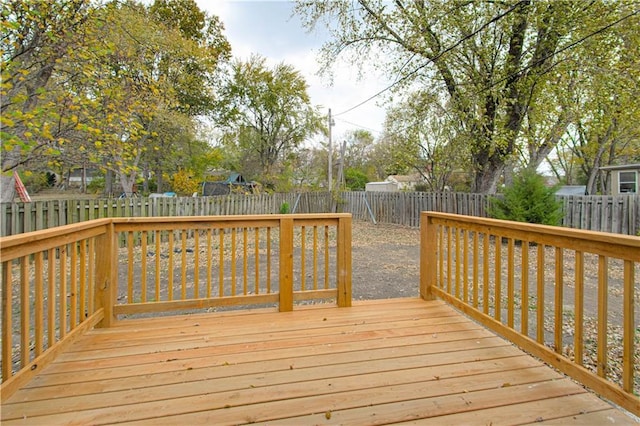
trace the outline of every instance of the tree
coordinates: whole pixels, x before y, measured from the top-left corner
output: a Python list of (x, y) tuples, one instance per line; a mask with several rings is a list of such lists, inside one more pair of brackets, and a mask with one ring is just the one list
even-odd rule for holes
[[(600, 167), (609, 165), (635, 162), (640, 156), (640, 106), (637, 101), (640, 91), (637, 83), (640, 79), (640, 39), (637, 31), (638, 19), (621, 20), (621, 22), (607, 31), (606, 35), (596, 40), (587, 40), (582, 47), (589, 55), (589, 61), (584, 61), (572, 76), (575, 82), (570, 105), (571, 110), (570, 123), (556, 151), (556, 160), (554, 166), (563, 168), (565, 176), (571, 178), (577, 174), (571, 170), (578, 169), (589, 194), (605, 190), (607, 183), (600, 180)], [(629, 10), (621, 6), (613, 16), (625, 17)]]
[(258, 177), (268, 186), (273, 187), (282, 168), (290, 157), (304, 140), (323, 131), (323, 119), (318, 109), (312, 106), (307, 91), (307, 85), (301, 74), (292, 67), (283, 63), (277, 65), (271, 69), (267, 67), (265, 58), (253, 55), (247, 62), (236, 61), (231, 65), (230, 76), (221, 91), (221, 101), (216, 120), (224, 131), (223, 139), (228, 148), (237, 152), (240, 170), (245, 176)]
[[(527, 120), (535, 127), (536, 114), (529, 114), (529, 109), (539, 101), (541, 94), (551, 83), (551, 71), (573, 54), (572, 48), (585, 37), (595, 37), (597, 33), (590, 33), (613, 21), (625, 7), (624, 3), (513, 0), (507, 1), (474, 1), (458, 3), (442, 0), (396, 1), (392, 3), (376, 0), (343, 1), (326, 0), (322, 1), (299, 0), (296, 9), (309, 29), (318, 24), (332, 25), (333, 39), (324, 46), (322, 60), (326, 70), (340, 56), (360, 65), (368, 57), (397, 82), (396, 91), (418, 87), (436, 97), (458, 123), (458, 136), (467, 141), (474, 178), (471, 190), (482, 192), (495, 192), (501, 175), (517, 154)], [(547, 105), (552, 111), (556, 105)]]
[(469, 169), (469, 148), (464, 130), (459, 128), (458, 123), (449, 113), (446, 108), (438, 103), (438, 99), (434, 96), (424, 92), (414, 92), (407, 96), (406, 100), (394, 108), (388, 110), (385, 122), (385, 132), (393, 140), (397, 141), (394, 147), (396, 151), (395, 157), (414, 173), (418, 173), (424, 180), (429, 191), (442, 191), (454, 185), (451, 180), (452, 174), (456, 171)]
[[(7, 171), (36, 160), (41, 162), (47, 157), (58, 152), (60, 145), (66, 141), (67, 132), (74, 129), (80, 120), (78, 111), (83, 109), (86, 99), (68, 90), (69, 82), (81, 78), (77, 73), (78, 68), (68, 64), (87, 64), (90, 59), (103, 54), (102, 49), (90, 47), (84, 40), (93, 37), (95, 27), (101, 23), (97, 15), (98, 11), (89, 0), (76, 0), (56, 1), (36, 0), (29, 2), (18, 0), (9, 0), (0, 6), (2, 35), (0, 42), (0, 49), (2, 53), (0, 99), (0, 110), (2, 149), (2, 172)], [(90, 71), (90, 67), (86, 66), (85, 70)]]

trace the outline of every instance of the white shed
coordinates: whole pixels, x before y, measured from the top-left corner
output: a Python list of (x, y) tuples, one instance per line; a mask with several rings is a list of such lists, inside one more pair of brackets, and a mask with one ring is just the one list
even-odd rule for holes
[(378, 192), (391, 192), (398, 191), (398, 184), (394, 182), (385, 181), (383, 182), (370, 182), (366, 183), (365, 191)]

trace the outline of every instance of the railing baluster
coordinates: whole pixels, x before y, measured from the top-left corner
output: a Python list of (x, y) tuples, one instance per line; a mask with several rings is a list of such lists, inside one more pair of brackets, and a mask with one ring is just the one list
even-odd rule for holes
[(469, 248), (469, 237), (467, 229), (463, 229), (463, 263), (462, 261), (463, 267), (462, 266), (463, 272), (463, 299), (466, 304), (469, 300), (469, 283), (468, 276), (469, 258), (468, 254)]
[(461, 248), (460, 247), (460, 232), (461, 232), (459, 228), (455, 228), (455, 262), (455, 292), (456, 298), (460, 299), (461, 291), (461, 263), (460, 258), (461, 260), (460, 252)]
[(325, 225), (324, 230), (324, 259), (325, 263), (324, 268), (324, 287), (325, 289), (329, 288), (329, 227)]
[(237, 271), (236, 270), (237, 266), (236, 261), (237, 261), (236, 254), (236, 238), (237, 230), (234, 226), (231, 230), (231, 296), (236, 296), (236, 275)]
[(545, 297), (544, 293), (545, 279), (544, 264), (545, 252), (545, 248), (543, 244), (538, 244), (537, 249), (537, 278), (536, 301), (536, 308), (537, 312), (536, 319), (536, 338), (539, 343), (544, 343), (544, 323)]
[(3, 382), (10, 378), (12, 374), (13, 330), (13, 324), (12, 317), (13, 309), (12, 305), (13, 297), (13, 292), (12, 261), (2, 262), (2, 362), (2, 378)]
[(134, 303), (134, 267), (135, 263), (134, 252), (134, 245), (133, 232), (127, 232), (127, 251), (128, 255), (127, 282), (127, 297), (128, 303)]
[(79, 273), (80, 273), (79, 280), (79, 297), (80, 301), (79, 308), (80, 322), (84, 321), (87, 316), (87, 303), (86, 299), (87, 295), (87, 241), (81, 241), (79, 249), (80, 258)]
[(447, 285), (447, 293), (451, 294), (452, 280), (452, 263), (453, 259), (452, 252), (452, 227), (448, 225), (447, 230), (447, 275), (446, 279)]
[(555, 286), (554, 305), (555, 309), (554, 324), (554, 341), (555, 351), (562, 354), (563, 348), (563, 288), (564, 286), (563, 249), (559, 247), (555, 247)]
[(501, 321), (501, 307), (502, 285), (502, 254), (501, 250), (502, 246), (502, 236), (496, 235), (494, 240), (495, 244), (495, 251), (494, 288), (494, 317), (497, 321)]
[(187, 237), (188, 229), (180, 229), (181, 239), (181, 300), (186, 300), (187, 298), (186, 289), (187, 291), (187, 269), (188, 265), (187, 260)]
[(476, 230), (473, 233), (473, 280), (473, 306), (477, 309), (479, 305), (478, 303), (479, 291), (478, 284), (479, 286), (479, 255), (478, 248), (479, 250), (478, 239), (479, 234)]
[(255, 294), (260, 294), (260, 228), (255, 226), (254, 231), (254, 246), (255, 254), (254, 252), (255, 258), (255, 277), (254, 275), (255, 283), (254, 281), (255, 289)]
[[(21, 326), (20, 355), (20, 367), (23, 368), (29, 363), (30, 345), (30, 294), (29, 265), (29, 256), (25, 256), (19, 259), (20, 265), (20, 322)], [(7, 361), (11, 362), (11, 358)]]
[(225, 233), (224, 229), (220, 229), (219, 232), (219, 272), (218, 276), (219, 280), (219, 297), (224, 297), (224, 266), (225, 264), (224, 259)]
[(77, 276), (77, 248), (76, 241), (70, 244), (71, 254), (70, 259), (70, 283), (69, 281), (70, 289), (70, 331), (76, 327), (78, 321), (77, 312), (78, 287)]
[(206, 255), (207, 259), (206, 266), (207, 264), (206, 271), (207, 269), (206, 278), (207, 285), (206, 296), (208, 298), (210, 298), (212, 293), (212, 258), (213, 254), (212, 245), (212, 229), (208, 228), (206, 232)]
[(306, 287), (305, 283), (306, 273), (305, 267), (306, 259), (306, 230), (305, 226), (301, 226), (301, 257), (300, 261), (301, 263), (301, 291), (305, 291)]
[(623, 384), (623, 388), (626, 392), (633, 393), (634, 381), (634, 340), (636, 332), (634, 325), (634, 310), (635, 290), (636, 292), (634, 277), (634, 265), (632, 261), (624, 260), (624, 282), (623, 286), (624, 290), (623, 311), (623, 370), (622, 374)]
[(580, 251), (575, 251), (575, 316), (574, 339), (574, 361), (579, 365), (583, 365), (584, 329), (583, 331), (584, 309), (584, 254)]
[(267, 227), (267, 293), (270, 294), (271, 292), (271, 227)]
[(597, 332), (598, 336), (597, 367), (597, 374), (601, 377), (606, 378), (607, 374), (607, 357), (608, 347), (607, 336), (608, 314), (608, 260), (606, 256), (600, 255), (598, 257), (598, 328)]
[(521, 278), (522, 276), (521, 285), (521, 333), (528, 336), (529, 315), (528, 317), (529, 309), (529, 245), (528, 241), (521, 241), (521, 251), (522, 255), (521, 268)]
[(314, 226), (313, 229), (313, 289), (316, 290), (318, 289), (318, 239), (317, 226)]
[(62, 245), (59, 250), (59, 303), (59, 331), (60, 339), (63, 339), (67, 333), (67, 245)]
[(88, 241), (88, 279), (87, 284), (88, 288), (87, 303), (87, 317), (94, 313), (95, 309), (95, 287), (94, 283), (96, 282), (96, 253), (95, 245), (96, 241), (95, 238), (90, 238)]
[(515, 275), (514, 242), (513, 238), (508, 238), (507, 263), (507, 323), (510, 328), (514, 328), (514, 316), (515, 294)]
[(43, 275), (44, 271), (43, 266), (43, 252), (41, 251), (35, 254), (35, 288), (34, 292), (35, 302), (35, 325), (34, 323), (35, 331), (35, 356), (39, 356), (43, 352), (44, 344), (44, 279)]
[(55, 290), (56, 280), (56, 268), (55, 261), (56, 253), (55, 249), (49, 249), (47, 253), (48, 273), (48, 277), (47, 281), (48, 285), (47, 296), (47, 346), (48, 348), (52, 347), (55, 341), (56, 330), (55, 317), (55, 306), (56, 294)]
[(172, 230), (168, 232), (168, 290), (167, 288), (168, 294), (168, 301), (173, 300), (174, 280), (174, 231)]
[(155, 275), (154, 279), (155, 301), (162, 301), (161, 295), (161, 291), (160, 287), (161, 281), (161, 251), (162, 231), (154, 230), (155, 236)]
[(490, 234), (484, 234), (483, 237), (483, 297), (483, 313), (489, 316), (489, 295), (490, 283), (489, 281), (490, 271), (489, 267), (490, 263)]
[(147, 302), (147, 273), (148, 251), (148, 231), (144, 230), (140, 232), (141, 238), (141, 257), (140, 261), (141, 269), (140, 284), (141, 302), (143, 303)]
[(193, 271), (194, 277), (194, 299), (200, 298), (200, 288), (199, 284), (200, 279), (199, 275), (200, 265), (200, 230), (196, 229), (194, 231), (194, 249), (193, 253), (194, 259), (194, 273)]
[(444, 264), (445, 254), (444, 237), (445, 231), (444, 226), (433, 226), (437, 229), (438, 241), (437, 249), (438, 257), (438, 272), (439, 280), (437, 281), (439, 288), (444, 289), (444, 281), (445, 273)]
[(246, 295), (248, 294), (248, 230), (245, 226), (243, 229), (243, 294)]

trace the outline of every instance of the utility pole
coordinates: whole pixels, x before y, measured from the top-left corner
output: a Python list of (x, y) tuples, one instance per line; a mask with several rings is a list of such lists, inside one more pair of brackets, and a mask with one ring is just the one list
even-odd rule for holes
[(329, 107), (328, 112), (328, 189), (331, 193), (332, 187), (332, 170), (333, 166), (332, 161), (332, 130), (333, 122), (331, 114), (331, 110)]

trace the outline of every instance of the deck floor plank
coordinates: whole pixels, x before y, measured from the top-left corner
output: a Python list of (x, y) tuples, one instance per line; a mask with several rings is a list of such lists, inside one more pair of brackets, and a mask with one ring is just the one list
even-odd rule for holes
[(419, 299), (398, 299), (355, 303), (350, 309), (324, 306), (300, 307), (293, 312), (279, 313), (267, 310), (125, 320), (110, 329), (96, 329), (86, 334), (21, 389), (2, 403), (2, 424), (108, 424), (126, 422), (141, 424), (234, 424), (264, 422), (271, 424), (374, 424), (406, 422), (448, 424), (517, 424), (566, 419), (570, 423), (613, 418), (619, 424), (632, 420), (580, 386), (440, 302), (426, 302)]

